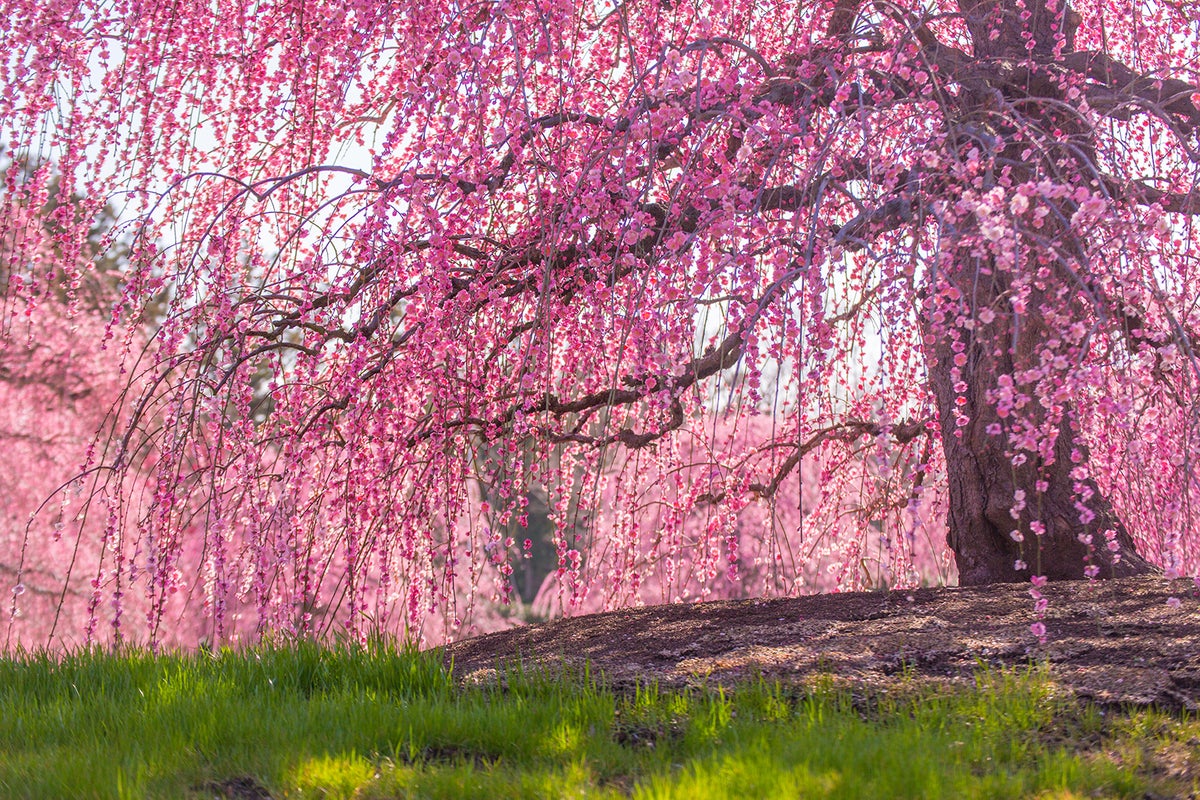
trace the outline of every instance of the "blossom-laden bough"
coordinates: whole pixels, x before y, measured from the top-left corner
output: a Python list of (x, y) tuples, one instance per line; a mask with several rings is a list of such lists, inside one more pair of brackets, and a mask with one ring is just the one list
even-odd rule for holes
[[(144, 596), (151, 635), (160, 636), (166, 597), (182, 583), (198, 591), (220, 637), (247, 611), (256, 630), (388, 629), (441, 637), (463, 626), (478, 594), (509, 600), (512, 568), (532, 553), (530, 498), (544, 501), (554, 562), (537, 604), (548, 612), (605, 604), (932, 579), (947, 540), (960, 584), (1200, 571), (1195, 508), (1197, 424), (1195, 181), (1200, 162), (1197, 24), (1183, 5), (1052, 0), (793, 3), (344, 2), (175, 4), (2, 0), (5, 144), (34, 167), (6, 184), (4, 291), (9, 314), (40, 314), (54, 286), (72, 303), (87, 266), (77, 243), (100, 207), (117, 200), (124, 216), (110, 238), (131, 248), (110, 331), (151, 331), (149, 347), (127, 346), (131, 380), (118, 432), (84, 469), (94, 507), (107, 509), (94, 535), (92, 614), (105, 591), (119, 602), (131, 581)], [(46, 226), (35, 218), (53, 178), (80, 200)], [(37, 547), (36, 520), (21, 551)]]

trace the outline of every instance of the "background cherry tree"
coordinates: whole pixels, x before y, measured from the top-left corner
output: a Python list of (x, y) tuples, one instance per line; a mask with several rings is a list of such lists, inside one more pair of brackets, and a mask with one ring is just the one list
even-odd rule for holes
[[(400, 631), (428, 641), (470, 629), (481, 605), (511, 601), (520, 572), (538, 614), (650, 601), (958, 580), (962, 583), (1200, 571), (1195, 508), (1197, 429), (1195, 178), (1200, 163), (1197, 22), (1184, 4), (1046, 0), (773, 3), (289, 2), (190, 4), (0, 0), (3, 144), (30, 165), (6, 181), (3, 222), (5, 338), (16, 341), (20, 319), (79, 319), (79, 294), (94, 263), (86, 235), (105, 206), (119, 210), (106, 242), (129, 249), (105, 334), (127, 378), (87, 492), (112, 510), (79, 540), (100, 555), (93, 597), (111, 632), (161, 637), (167, 599), (184, 592), (218, 640), (248, 632)], [(136, 628), (117, 613), (135, 592), (146, 606)], [(80, 199), (38, 218), (53, 187)]]

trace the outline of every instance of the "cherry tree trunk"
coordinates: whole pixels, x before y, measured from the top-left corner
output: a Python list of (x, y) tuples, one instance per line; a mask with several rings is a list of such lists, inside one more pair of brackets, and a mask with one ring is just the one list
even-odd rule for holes
[[(1065, 206), (1011, 241), (1001, 229), (982, 230), (977, 210), (955, 217), (943, 229), (943, 273), (923, 326), (930, 386), (938, 407), (948, 478), (948, 543), (955, 555), (962, 586), (1028, 580), (1032, 574), (1055, 579), (1128, 576), (1156, 569), (1136, 552), (1133, 539), (1089, 471), (1089, 461), (1067, 375), (1086, 356), (1087, 336), (1068, 333), (1068, 323), (1094, 319), (1097, 309), (1085, 299), (1090, 256), (1070, 219), (1074, 206)], [(944, 107), (951, 125), (948, 143), (955, 157), (982, 152), (989, 165), (976, 181), (955, 187), (954, 194), (1003, 191), (1004, 205), (1017, 201), (1011, 187), (1047, 178), (1085, 188), (1101, 170), (1091, 143), (1095, 133), (1077, 114), (1058, 113), (1071, 101), (1055, 71), (1073, 54), (1080, 17), (1067, 4), (1040, 0), (959, 0), (977, 72)], [(1073, 138), (1074, 148), (1042, 147), (1065, 135)], [(1009, 264), (999, 263), (998, 248), (1007, 248)], [(1006, 186), (995, 177), (1007, 173)]]
[[(1118, 577), (1154, 572), (1155, 568), (1136, 552), (1132, 538), (1102, 491), (1085, 472), (1089, 453), (1077, 433), (1075, 409), (1069, 402), (1051, 403), (1049, 409), (1034, 395), (1019, 409), (1002, 416), (1001, 385), (1012, 386), (1017, 397), (1037, 394), (1033, 387), (1021, 385), (1019, 377), (1041, 354), (1053, 336), (1036, 314), (999, 314), (987, 325), (978, 320), (978, 310), (1000, 306), (1006, 282), (999, 277), (964, 268), (953, 280), (968, 299), (968, 311), (977, 317), (974, 333), (956, 353), (953, 339), (941, 328), (925, 322), (929, 380), (939, 411), (941, 436), (948, 477), (948, 543), (955, 556), (961, 585), (1027, 581), (1031, 575), (1043, 575), (1052, 580)], [(1037, 453), (1014, 447), (1007, 434), (1014, 422), (1057, 428), (1057, 435)], [(954, 363), (959, 352), (966, 356), (966, 363)]]

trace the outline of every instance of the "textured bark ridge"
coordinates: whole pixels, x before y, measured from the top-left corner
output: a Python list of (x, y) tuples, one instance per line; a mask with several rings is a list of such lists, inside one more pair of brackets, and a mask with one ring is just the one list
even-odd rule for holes
[[(948, 542), (955, 555), (961, 586), (1028, 580), (1031, 574), (1043, 575), (1052, 580), (1084, 578), (1088, 565), (1099, 567), (1096, 577), (1124, 577), (1155, 571), (1136, 551), (1131, 537), (1093, 480), (1075, 481), (1070, 474), (1075, 465), (1073, 451), (1086, 458), (1086, 451), (1075, 435), (1073, 409), (1064, 405), (1052, 464), (1033, 459), (1016, 468), (1001, 436), (987, 433), (985, 428), (1001, 420), (988, 393), (1000, 375), (1014, 374), (1012, 355), (995, 355), (979, 342), (971, 343), (961, 378), (970, 387), (962, 396), (953, 390), (950, 367), (954, 355), (947, 340), (934, 345), (935, 360), (929, 367), (930, 380), (938, 402), (949, 483)], [(1086, 505), (1094, 517), (1088, 524), (1081, 524), (1075, 488), (1079, 483), (1090, 497)], [(1015, 491), (1024, 490), (1032, 500), (1024, 510), (1013, 516)], [(958, 427), (954, 413), (956, 407), (969, 418), (967, 425)], [(1031, 534), (1030, 522), (1037, 520), (1046, 526), (1043, 534)], [(1038, 479), (1047, 482), (1046, 491), (1035, 492)], [(1024, 336), (1031, 337), (1043, 333), (1030, 326)], [(1017, 562), (1025, 562), (1027, 569), (1016, 570)], [(967, 403), (956, 406), (960, 397)]]
[[(1029, 397), (1019, 413), (1024, 423), (1058, 430), (1052, 453), (1030, 454), (1024, 464), (1003, 435), (994, 432), (1003, 421), (996, 407), (996, 390), (1004, 379), (1019, 392), (1036, 393), (1020, 376), (1036, 369), (1048, 342), (1062, 336), (1041, 316), (1044, 303), (1063, 308), (1063, 295), (1050, 292), (1082, 279), (1067, 273), (1062, 258), (1044, 268), (1051, 280), (1037, 285), (1019, 312), (1013, 310), (1011, 276), (973, 244), (982, 238), (976, 225), (942, 231), (949, 251), (947, 282), (960, 293), (962, 305), (950, 313), (967, 313), (977, 326), (956, 352), (944, 329), (925, 322), (929, 380), (937, 402), (949, 482), (948, 542), (955, 555), (963, 586), (1026, 580), (1033, 573), (1052, 579), (1129, 576), (1155, 571), (1136, 551), (1132, 538), (1093, 479), (1072, 475), (1077, 465), (1087, 463), (1087, 451), (1077, 434), (1076, 413), (1069, 401)], [(1022, 182), (1050, 175), (1066, 176), (1083, 184), (1100, 173), (1081, 118), (1052, 112), (1056, 103), (1067, 109), (1066, 84), (1055, 77), (1073, 54), (1078, 17), (1071, 9), (1040, 2), (1019, 4), (1013, 0), (965, 0), (961, 5), (972, 37), (975, 61), (951, 110), (958, 117), (951, 148), (993, 148), (990, 157)], [(1085, 250), (1066, 220), (1049, 221), (1045, 233), (1081, 264), (1088, 260)], [(1080, 146), (1031, 159), (1037, 141), (1053, 140), (1052, 131), (1066, 132)], [(1087, 319), (1098, 310), (1078, 297), (1064, 301), (1076, 319)], [(1014, 117), (1011, 108), (1036, 111)], [(995, 114), (998, 104), (1010, 111)]]

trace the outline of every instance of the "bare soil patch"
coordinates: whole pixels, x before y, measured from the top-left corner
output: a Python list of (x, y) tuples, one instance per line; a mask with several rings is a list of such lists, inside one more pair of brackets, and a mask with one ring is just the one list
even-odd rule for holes
[(1200, 710), (1200, 593), (1192, 581), (1142, 577), (1091, 582), (1059, 582), (1045, 586), (1047, 642), (1040, 645), (1028, 627), (1036, 619), (1027, 583), (965, 588), (954, 587), (653, 606), (564, 619), (464, 640), (443, 648), (457, 678), (468, 683), (495, 680), (507, 664), (520, 663), (524, 669), (555, 669), (586, 664), (616, 685), (656, 680), (661, 686), (730, 685), (756, 674), (802, 684), (817, 675), (830, 675), (863, 689), (884, 688), (900, 679), (968, 685), (981, 665), (996, 667), (1044, 662), (1057, 681), (1080, 697), (1106, 704), (1157, 705), (1172, 709)]

